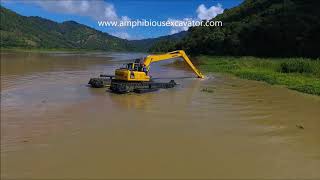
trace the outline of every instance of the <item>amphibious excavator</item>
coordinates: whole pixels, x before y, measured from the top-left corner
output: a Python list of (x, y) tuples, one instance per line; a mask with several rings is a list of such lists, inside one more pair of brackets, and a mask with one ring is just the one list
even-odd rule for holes
[(89, 84), (93, 87), (99, 88), (100, 87), (104, 87), (110, 85), (110, 91), (117, 93), (123, 93), (132, 92), (141, 93), (153, 91), (157, 90), (161, 88), (172, 88), (177, 84), (172, 80), (166, 83), (160, 82), (154, 82), (149, 74), (150, 66), (152, 63), (165, 60), (169, 60), (175, 58), (182, 58), (186, 62), (196, 75), (199, 78), (204, 78), (200, 71), (195, 67), (186, 54), (183, 50), (176, 50), (178, 51), (169, 52), (164, 54), (160, 54), (150, 55), (142, 59), (136, 59), (134, 62), (126, 64), (122, 67), (115, 70), (115, 75), (100, 75), (100, 78), (94, 78), (90, 79)]

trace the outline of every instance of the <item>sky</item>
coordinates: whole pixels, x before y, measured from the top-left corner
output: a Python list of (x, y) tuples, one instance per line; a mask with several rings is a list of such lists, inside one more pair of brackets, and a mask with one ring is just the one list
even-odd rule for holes
[(60, 22), (72, 20), (118, 37), (131, 40), (134, 39), (139, 39), (152, 38), (176, 33), (189, 28), (187, 27), (137, 27), (133, 28), (129, 27), (99, 27), (98, 21), (110, 21), (133, 20), (141, 20), (143, 19), (155, 21), (176, 21), (188, 19), (195, 20), (205, 20), (210, 19), (221, 13), (226, 9), (239, 5), (244, 0), (1, 0), (1, 5), (18, 13), (25, 16), (38, 16), (58, 22)]

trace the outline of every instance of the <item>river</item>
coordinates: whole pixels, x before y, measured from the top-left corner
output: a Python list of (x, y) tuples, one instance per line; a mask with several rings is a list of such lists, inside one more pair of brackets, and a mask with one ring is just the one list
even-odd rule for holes
[[(175, 80), (179, 85), (175, 88), (144, 94), (131, 94), (119, 95), (106, 92), (106, 89), (93, 89), (87, 86), (88, 80), (101, 74), (112, 74), (115, 69), (129, 60), (145, 55), (137, 53), (88, 53), (54, 52), (45, 53), (1, 52), (1, 178), (38, 178), (42, 179), (55, 178), (172, 178), (192, 178), (196, 179), (205, 178), (320, 178), (320, 98), (292, 91), (280, 86), (271, 86), (265, 83), (238, 79), (231, 76), (212, 74), (207, 74), (205, 79), (196, 79), (193, 73), (187, 70), (164, 65), (164, 63), (152, 64), (151, 75), (161, 81)], [(210, 88), (210, 92), (201, 90)]]

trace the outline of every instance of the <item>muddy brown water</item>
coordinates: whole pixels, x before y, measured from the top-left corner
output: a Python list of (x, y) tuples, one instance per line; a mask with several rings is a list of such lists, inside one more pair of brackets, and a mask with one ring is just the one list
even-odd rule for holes
[(145, 94), (134, 94), (118, 95), (109, 93), (104, 89), (90, 89), (86, 84), (90, 77), (97, 76), (101, 73), (111, 74), (114, 69), (131, 58), (143, 56), (143, 54), (129, 53), (66, 53), (62, 52), (48, 53), (23, 53), (1, 52), (1, 178), (144, 178), (297, 178), (320, 178), (320, 98), (295, 92), (281, 87), (268, 85), (264, 83), (237, 79), (233, 77), (210, 74), (204, 80), (189, 78), (194, 76), (191, 71), (155, 64), (152, 68), (152, 75), (160, 81), (176, 80), (180, 85), (176, 88)]

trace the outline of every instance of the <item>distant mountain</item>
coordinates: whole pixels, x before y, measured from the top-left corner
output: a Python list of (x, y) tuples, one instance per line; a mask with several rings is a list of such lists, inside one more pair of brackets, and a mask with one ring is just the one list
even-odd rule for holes
[(188, 32), (182, 32), (172, 35), (155, 38), (140, 40), (134, 40), (130, 41), (119, 38), (78, 23), (74, 21), (67, 21), (59, 23), (39, 17), (30, 17), (22, 16), (10, 10), (0, 6), (1, 21), (0, 25), (1, 41), (0, 43), (1, 47), (10, 48), (14, 47), (23, 48), (34, 48), (57, 49), (79, 49), (96, 50), (119, 51), (125, 50), (126, 51), (147, 51), (157, 42), (165, 40), (181, 40)]
[(56, 22), (39, 17), (28, 17), (22, 16), (8, 9), (1, 7), (0, 11), (1, 17), (1, 24), (0, 28), (1, 38), (1, 47), (10, 47), (33, 48), (56, 48), (77, 49), (100, 50), (128, 50), (133, 49), (128, 40), (124, 40), (110, 35), (73, 21), (68, 21), (61, 23)]
[(158, 37), (159, 38), (153, 38), (138, 40), (131, 40), (130, 43), (137, 51), (149, 51), (154, 52), (158, 51), (158, 50), (154, 48), (158, 46), (156, 45), (165, 44), (166, 46), (171, 42), (175, 42), (185, 37), (188, 33), (187, 31), (183, 31), (178, 33), (170, 35)]
[(176, 49), (184, 49), (190, 54), (232, 55), (269, 56), (290, 57), (294, 56), (305, 57), (320, 57), (320, 12), (319, 8), (320, 4), (319, 0), (244, 0), (244, 2), (238, 6), (231, 9), (225, 10), (223, 14), (219, 15), (211, 20), (222, 21), (224, 27), (196, 27), (190, 28), (186, 37), (181, 40), (167, 45), (163, 43), (156, 47), (151, 47), (151, 49), (155, 49), (159, 51), (166, 51)]

